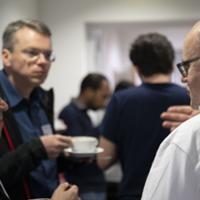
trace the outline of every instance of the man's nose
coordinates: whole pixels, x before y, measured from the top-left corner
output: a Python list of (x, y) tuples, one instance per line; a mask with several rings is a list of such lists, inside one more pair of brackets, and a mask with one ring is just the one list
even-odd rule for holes
[(49, 59), (46, 57), (44, 53), (40, 53), (39, 56), (38, 61), (45, 62), (49, 63)]
[(45, 66), (50, 64), (49, 59), (44, 55), (46, 54), (41, 53), (38, 55), (37, 64), (40, 64), (45, 65)]

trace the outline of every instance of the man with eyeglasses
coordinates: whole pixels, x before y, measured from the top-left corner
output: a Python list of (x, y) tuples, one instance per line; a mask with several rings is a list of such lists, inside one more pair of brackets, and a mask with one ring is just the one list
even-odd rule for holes
[[(4, 128), (0, 140), (0, 156), (4, 156), (8, 151), (14, 151), (22, 144), (26, 144), (32, 140), (37, 140), (32, 147), (27, 149), (27, 151), (21, 151), (21, 156), (25, 158), (30, 157), (29, 162), (19, 162), (18, 157), (10, 161), (19, 166), (17, 171), (12, 170), (8, 173), (7, 165), (10, 163), (5, 162), (3, 167), (6, 172), (1, 174), (14, 174), (14, 176), (6, 178), (2, 175), (0, 178), (4, 185), (11, 199), (18, 199), (23, 200), (33, 198), (50, 197), (58, 184), (58, 176), (55, 158), (67, 147), (72, 143), (70, 137), (62, 136), (57, 134), (53, 135), (54, 131), (53, 129), (52, 102), (53, 100), (40, 86), (46, 79), (52, 63), (55, 59), (52, 53), (51, 33), (48, 27), (42, 22), (34, 20), (19, 20), (9, 24), (6, 28), (3, 34), (3, 45), (2, 52), (3, 70), (0, 71), (0, 96), (8, 103), (9, 109), (3, 114)], [(26, 168), (26, 174), (24, 171)]]
[[(182, 81), (187, 84), (191, 99), (191, 108), (187, 107), (176, 107), (170, 108), (172, 115), (184, 110), (185, 113), (182, 116), (178, 115), (180, 118), (171, 128), (178, 126), (160, 146), (158, 150), (146, 182), (143, 193), (142, 200), (189, 200), (187, 199), (196, 200), (200, 200), (200, 115), (196, 113), (200, 105), (200, 57), (199, 59), (200, 51), (200, 22), (197, 22), (186, 36), (184, 44), (183, 55), (183, 62), (176, 65), (182, 75)], [(180, 125), (180, 120), (191, 118)], [(197, 114), (196, 117), (192, 115)], [(170, 125), (169, 123), (164, 125)]]

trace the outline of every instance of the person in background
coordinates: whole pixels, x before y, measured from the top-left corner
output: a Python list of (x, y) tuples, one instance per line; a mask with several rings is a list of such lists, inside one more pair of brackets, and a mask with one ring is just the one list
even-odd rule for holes
[(29, 141), (34, 140), (30, 146), (25, 147), (26, 151), (20, 149), (20, 157), (28, 157), (29, 162), (18, 162), (18, 157), (11, 157), (14, 158), (0, 167), (8, 171), (7, 165), (12, 161), (17, 168), (17, 172), (13, 167), (8, 176), (2, 173), (0, 178), (4, 185), (7, 192), (11, 199), (18, 199), (23, 200), (31, 198), (44, 197), (50, 197), (58, 184), (57, 167), (55, 158), (62, 152), (64, 148), (69, 147), (71, 143), (71, 138), (57, 134), (53, 135), (52, 115), (49, 111), (54, 109), (48, 107), (51, 100), (47, 94), (40, 86), (45, 80), (48, 74), (51, 64), (55, 59), (52, 52), (51, 33), (48, 27), (42, 22), (35, 20), (18, 20), (8, 24), (3, 34), (2, 40), (2, 56), (3, 68), (0, 72), (0, 96), (7, 102), (9, 109), (3, 113), (4, 128), (0, 140), (0, 156), (1, 158), (9, 152), (13, 152), (22, 144), (26, 145)]
[[(73, 99), (68, 105), (63, 108), (58, 117), (67, 125), (66, 135), (71, 136), (90, 136), (98, 138), (99, 136), (98, 128), (93, 126), (92, 122), (87, 112), (89, 110), (97, 110), (103, 108), (106, 106), (111, 93), (109, 83), (106, 77), (101, 74), (97, 73), (90, 73), (84, 77), (80, 85), (80, 91), (78, 97)], [(66, 179), (71, 183), (76, 184), (79, 188), (80, 192), (80, 196), (82, 200), (106, 200), (105, 187), (105, 182), (103, 173), (101, 169), (97, 165), (95, 160), (91, 163), (79, 163), (70, 169), (68, 168), (65, 173)]]
[(101, 168), (105, 169), (109, 167), (118, 160), (121, 164), (123, 176), (120, 184), (119, 199), (122, 200), (140, 200), (144, 184), (153, 160), (156, 152), (160, 144), (169, 134), (169, 130), (162, 127), (162, 121), (160, 117), (161, 113), (166, 110), (169, 106), (178, 104), (185, 105), (189, 104), (189, 98), (187, 94), (186, 89), (171, 82), (171, 74), (173, 69), (174, 53), (173, 47), (167, 38), (163, 35), (156, 33), (147, 33), (139, 36), (132, 45), (130, 51), (130, 58), (142, 81), (140, 86), (131, 88), (114, 94), (107, 108), (106, 113), (101, 128), (102, 136), (100, 140), (100, 147), (105, 149), (101, 156), (110, 156), (111, 160), (106, 160), (98, 159), (98, 163)]
[(126, 89), (130, 87), (133, 87), (135, 85), (130, 81), (126, 80), (122, 80), (118, 82), (115, 87), (114, 92), (120, 91), (121, 90)]
[[(175, 113), (180, 110), (186, 112), (186, 116), (188, 115), (190, 119), (178, 126), (160, 146), (150, 171), (143, 191), (142, 200), (186, 200), (190, 199), (194, 200), (198, 200), (200, 196), (200, 178), (199, 174), (200, 152), (200, 117), (199, 113), (192, 118), (193, 113), (199, 109), (200, 103), (200, 56), (199, 58), (200, 50), (200, 21), (194, 25), (185, 38), (183, 52), (183, 62), (176, 64), (182, 76), (182, 82), (186, 83), (188, 87), (191, 99), (191, 105), (192, 109), (188, 107), (181, 108), (179, 107), (173, 108)], [(185, 114), (181, 116), (182, 118)]]

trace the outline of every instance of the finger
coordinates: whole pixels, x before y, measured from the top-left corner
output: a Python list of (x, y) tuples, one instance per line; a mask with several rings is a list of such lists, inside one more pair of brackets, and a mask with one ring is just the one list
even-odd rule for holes
[(75, 185), (71, 185), (71, 186), (68, 190), (75, 193), (78, 193), (78, 187)]
[(183, 122), (189, 119), (190, 117), (191, 116), (186, 114), (182, 114), (178, 113), (180, 114), (175, 113), (171, 113), (165, 112), (161, 114), (161, 118), (167, 121), (170, 121)]
[(176, 122), (166, 121), (162, 123), (162, 125), (165, 129), (166, 128), (173, 130), (181, 124), (180, 122)]
[(77, 199), (78, 195), (78, 187), (76, 185), (72, 185), (67, 191), (69, 195), (69, 199)]
[(8, 106), (6, 102), (1, 99), (0, 100), (0, 108), (2, 111), (6, 111), (8, 108)]
[(71, 137), (61, 135), (57, 134), (56, 135), (56, 136), (59, 140), (60, 141), (64, 143), (68, 143), (66, 144), (70, 145), (72, 144), (72, 140)]
[(58, 147), (61, 151), (62, 150), (65, 148), (69, 147), (71, 145), (69, 144), (64, 142), (60, 142), (59, 140)]
[(193, 109), (192, 110), (191, 106), (174, 106), (170, 107), (166, 110), (169, 112), (184, 113), (190, 115), (192, 113)]
[(71, 186), (68, 182), (63, 182), (65, 183), (62, 183), (58, 186), (62, 189), (61, 190), (65, 191), (66, 190)]

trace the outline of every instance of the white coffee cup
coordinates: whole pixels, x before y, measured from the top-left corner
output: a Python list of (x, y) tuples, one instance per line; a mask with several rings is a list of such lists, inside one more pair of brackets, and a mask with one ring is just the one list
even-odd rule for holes
[(95, 137), (83, 136), (76, 136), (78, 137), (73, 137), (72, 140), (72, 151), (75, 153), (94, 153), (96, 150), (96, 146), (97, 148), (98, 141)]

